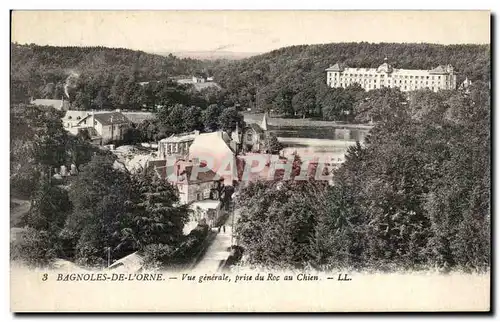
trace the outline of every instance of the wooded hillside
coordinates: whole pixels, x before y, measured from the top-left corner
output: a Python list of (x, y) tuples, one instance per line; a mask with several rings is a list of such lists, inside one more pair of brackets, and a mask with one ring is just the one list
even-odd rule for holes
[(395, 68), (412, 69), (430, 69), (442, 64), (452, 64), (458, 74), (458, 82), (462, 81), (467, 77), (474, 82), (480, 80), (486, 82), (490, 82), (490, 45), (451, 45), (447, 46), (431, 44), (401, 44), (391, 43), (373, 44), (364, 42), (362, 43), (340, 43), (317, 45), (304, 45), (281, 48), (268, 53), (229, 63), (214, 68), (215, 79), (230, 93), (240, 98), (242, 106), (257, 107), (261, 109), (273, 109), (287, 113), (291, 108), (300, 114), (300, 110), (304, 105), (319, 106), (318, 93), (323, 92), (326, 87), (326, 78), (325, 69), (338, 62), (343, 62), (349, 66), (362, 68), (377, 67), (384, 62), (385, 57)]
[(186, 58), (180, 59), (172, 55), (162, 56), (128, 49), (99, 47), (64, 47), (11, 44), (11, 80), (12, 98), (19, 101), (30, 97), (47, 98), (61, 98), (64, 94), (64, 84), (70, 75), (88, 75), (96, 79), (100, 79), (120, 75), (124, 78), (133, 77), (135, 82), (152, 81), (166, 81), (168, 77), (191, 74), (203, 71), (203, 61)]

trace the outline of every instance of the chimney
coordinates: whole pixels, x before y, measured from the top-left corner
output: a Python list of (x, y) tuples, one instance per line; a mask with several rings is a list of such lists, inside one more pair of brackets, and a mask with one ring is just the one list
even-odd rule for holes
[(268, 126), (267, 119), (267, 112), (265, 112), (263, 118), (261, 125), (261, 128), (265, 131), (267, 131)]
[(95, 123), (95, 118), (94, 113), (95, 115), (94, 110), (92, 110), (91, 113), (91, 127), (94, 127)]

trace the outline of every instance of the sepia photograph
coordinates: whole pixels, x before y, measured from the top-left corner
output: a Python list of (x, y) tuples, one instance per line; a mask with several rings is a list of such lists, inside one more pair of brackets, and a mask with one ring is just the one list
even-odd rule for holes
[(11, 312), (490, 312), (490, 280), (492, 255), (491, 152), (491, 11), (477, 11), (193, 10), (95, 10), (12, 10), (10, 24), (10, 302)]

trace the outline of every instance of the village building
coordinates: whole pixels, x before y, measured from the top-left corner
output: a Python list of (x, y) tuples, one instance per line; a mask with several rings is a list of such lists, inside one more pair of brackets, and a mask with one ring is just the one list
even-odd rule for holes
[(241, 151), (245, 152), (264, 152), (265, 148), (265, 144), (268, 133), (268, 127), (267, 114), (264, 114), (263, 119), (260, 125), (255, 123), (245, 123), (242, 133), (239, 133), (239, 129), (238, 126), (232, 135), (234, 140), (240, 144)]
[(68, 110), (63, 117), (62, 120), (63, 125), (66, 129), (76, 127), (81, 120), (91, 115), (92, 111), (84, 111), (72, 110)]
[(172, 165), (165, 160), (158, 160), (149, 162), (149, 164), (160, 178), (169, 182), (177, 188), (179, 200), (179, 204), (188, 204), (193, 211), (190, 220), (195, 225), (203, 221), (210, 225), (216, 222), (222, 214), (222, 205), (221, 196), (223, 189), (223, 181), (213, 170), (199, 171), (193, 174), (193, 167), (203, 167), (206, 165), (196, 163), (197, 161), (176, 160)]
[(386, 58), (384, 63), (377, 68), (352, 68), (338, 63), (326, 69), (327, 75), (327, 86), (334, 88), (345, 88), (354, 84), (358, 84), (367, 91), (384, 87), (393, 88), (398, 88), (404, 92), (412, 91), (427, 88), (435, 92), (439, 90), (451, 90), (456, 88), (456, 73), (451, 65), (442, 66), (442, 65), (430, 70), (397, 69), (388, 64)]
[[(137, 125), (147, 120), (154, 120), (156, 117), (155, 113), (149, 112), (145, 112), (143, 111), (139, 112), (121, 111), (122, 114), (132, 123)], [(116, 110), (119, 111), (120, 113), (120, 110)]]
[(124, 115), (128, 119), (130, 123), (138, 125), (139, 124), (146, 120), (152, 120), (155, 118), (155, 114), (150, 112), (124, 112), (119, 109), (113, 110), (105, 110), (89, 111), (71, 110), (71, 109), (66, 111), (62, 119), (63, 125), (65, 128), (69, 128), (75, 126), (84, 118), (92, 114), (92, 113), (97, 114), (118, 112)]
[(214, 87), (220, 89), (220, 85), (215, 82), (213, 77), (205, 77), (207, 76), (200, 74), (196, 74), (198, 75), (195, 75), (190, 78), (173, 78), (171, 79), (179, 84), (188, 85), (192, 85), (195, 89), (199, 91), (205, 89), (205, 88)]
[(158, 146), (158, 158), (161, 159), (173, 158), (178, 159), (184, 159), (188, 156), (190, 147), (196, 137), (200, 134), (199, 131), (195, 131), (191, 132), (177, 134), (174, 134), (169, 137), (163, 139), (159, 141)]
[(469, 80), (467, 76), (464, 81), (461, 84), (459, 88), (461, 90), (468, 91), (470, 86), (472, 85), (472, 81)]
[(198, 201), (191, 203), (189, 207), (192, 212), (190, 220), (191, 224), (190, 227), (193, 228), (198, 224), (206, 224), (210, 227), (214, 227), (217, 226), (219, 221), (223, 214), (223, 210), (221, 206), (222, 202), (218, 200), (212, 200), (208, 199), (206, 200)]
[[(65, 117), (67, 118), (67, 122), (62, 121), (67, 130), (71, 133), (76, 135), (83, 130), (87, 130), (93, 142), (99, 142), (99, 144), (106, 144), (110, 142), (123, 140), (123, 138), (125, 131), (131, 124), (130, 120), (120, 112), (98, 112), (100, 113), (91, 112), (84, 117), (71, 113)], [(68, 122), (72, 119), (74, 115), (76, 118), (76, 124), (73, 122)]]
[(237, 180), (236, 158), (237, 150), (237, 145), (226, 132), (222, 131), (216, 131), (218, 132), (204, 133), (197, 135), (189, 148), (189, 152), (188, 159), (196, 162), (209, 161), (213, 164), (209, 164), (211, 170), (217, 173), (224, 181), (224, 185), (232, 185), (234, 180)]

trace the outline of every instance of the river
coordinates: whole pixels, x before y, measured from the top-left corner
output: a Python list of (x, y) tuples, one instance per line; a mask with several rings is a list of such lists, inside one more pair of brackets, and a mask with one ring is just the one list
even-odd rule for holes
[(295, 153), (301, 156), (319, 157), (323, 159), (326, 158), (335, 162), (343, 162), (345, 154), (349, 146), (355, 145), (358, 140), (362, 144), (369, 131), (367, 128), (353, 128), (347, 125), (341, 127), (337, 126), (328, 127), (324, 126), (319, 127), (303, 126), (298, 127), (288, 126), (269, 126), (268, 129), (275, 134), (284, 147), (283, 152), (285, 157)]

